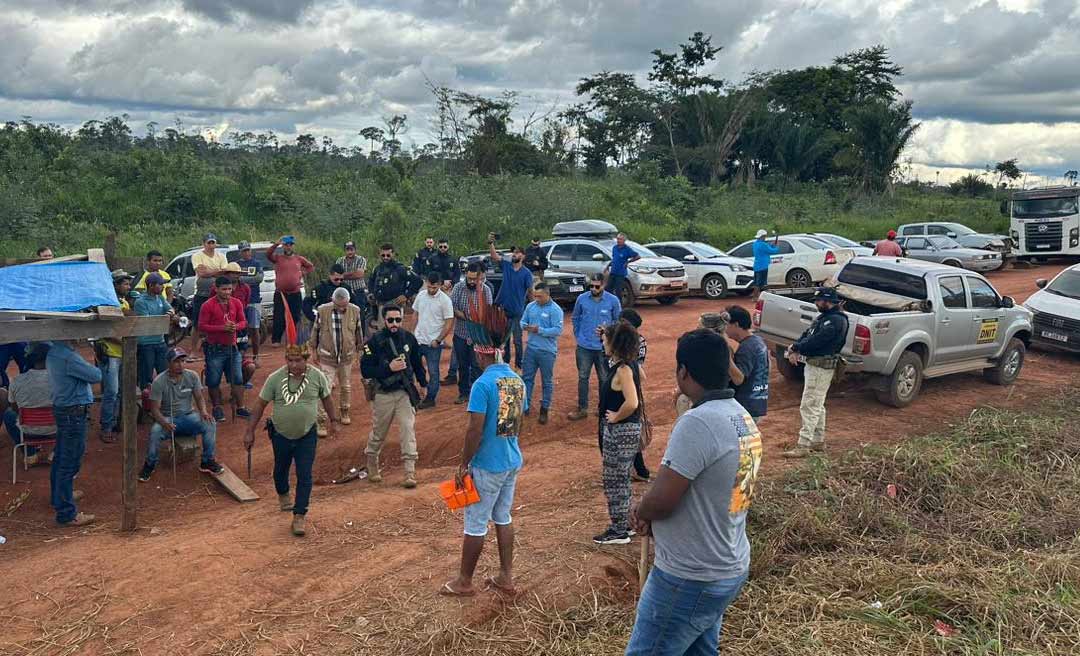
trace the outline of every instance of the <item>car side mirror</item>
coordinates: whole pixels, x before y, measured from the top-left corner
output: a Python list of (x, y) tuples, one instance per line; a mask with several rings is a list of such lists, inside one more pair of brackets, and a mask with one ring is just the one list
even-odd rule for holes
[(596, 253), (592, 256), (592, 260), (600, 262), (605, 261), (605, 255), (601, 253)]
[(685, 261), (690, 262), (694, 262), (698, 261), (698, 259), (696, 255), (692, 254), (688, 254), (683, 257), (684, 262)]
[(1000, 303), (1000, 307), (1008, 309), (1014, 307), (1015, 303), (1013, 298), (1009, 296), (1002, 296)]
[(946, 235), (947, 237), (955, 239), (957, 237), (957, 233), (953, 232), (947, 232)]
[(1048, 284), (1048, 280), (1044, 278), (1040, 278), (1035, 281), (1036, 286), (1040, 289), (1044, 289)]

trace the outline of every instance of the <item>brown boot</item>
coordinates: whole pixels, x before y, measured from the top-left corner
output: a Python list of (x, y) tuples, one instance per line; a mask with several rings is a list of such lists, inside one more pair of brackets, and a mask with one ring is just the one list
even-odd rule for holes
[(340, 409), (339, 413), (340, 417), (340, 423), (345, 426), (351, 425), (350, 408), (345, 407)]
[(279, 494), (278, 496), (279, 506), (281, 511), (291, 511), (294, 506), (291, 496), (288, 494)]
[(417, 484), (415, 472), (415, 461), (408, 460), (403, 462), (403, 465), (405, 476), (401, 486), (407, 489), (411, 489), (415, 488)]
[(93, 523), (96, 519), (95, 515), (82, 512), (78, 512), (75, 518), (68, 522), (61, 524), (61, 526), (70, 527), (77, 527), (87, 525)]
[(371, 483), (380, 483), (382, 479), (379, 467), (379, 461), (378, 456), (367, 455), (367, 469), (368, 473), (367, 480)]
[(317, 416), (317, 435), (319, 438), (323, 438), (327, 437), (329, 433), (327, 426), (327, 418), (321, 414)]
[(568, 414), (568, 419), (572, 421), (576, 421), (584, 419), (588, 417), (588, 413), (587, 409), (583, 408), (578, 408), (577, 410)]
[(306, 534), (305, 523), (305, 515), (294, 514), (291, 529), (292, 534), (296, 536), (303, 536)]

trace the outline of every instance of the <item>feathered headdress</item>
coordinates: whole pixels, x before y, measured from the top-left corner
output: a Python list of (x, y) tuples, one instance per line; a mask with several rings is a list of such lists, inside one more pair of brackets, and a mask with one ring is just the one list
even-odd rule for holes
[(464, 323), (468, 335), (473, 344), (475, 351), (486, 354), (494, 354), (498, 357), (510, 336), (510, 326), (509, 321), (503, 309), (488, 302), (482, 288), (480, 288), (475, 300), (467, 304), (465, 313), (467, 318)]
[(282, 306), (284, 311), (284, 315), (286, 346), (285, 352), (287, 357), (294, 357), (299, 356), (307, 359), (309, 356), (309, 351), (307, 343), (298, 343), (298, 330), (287, 301), (282, 293)]

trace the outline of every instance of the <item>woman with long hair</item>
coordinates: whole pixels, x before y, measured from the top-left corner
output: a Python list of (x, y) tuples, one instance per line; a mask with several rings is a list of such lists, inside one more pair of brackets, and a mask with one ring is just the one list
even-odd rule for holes
[(641, 392), (641, 377), (637, 362), (639, 339), (636, 329), (624, 319), (603, 329), (603, 350), (613, 364), (601, 388), (599, 412), (599, 427), (602, 446), (602, 479), (609, 512), (610, 524), (606, 531), (592, 538), (596, 544), (627, 544), (630, 540), (629, 513), (632, 495), (631, 490), (630, 469), (636, 453), (641, 449), (646, 422), (644, 402)]

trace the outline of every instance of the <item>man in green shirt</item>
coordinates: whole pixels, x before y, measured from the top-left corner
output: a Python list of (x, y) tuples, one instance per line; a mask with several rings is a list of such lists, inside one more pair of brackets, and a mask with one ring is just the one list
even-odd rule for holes
[[(244, 438), (245, 447), (250, 450), (254, 444), (256, 428), (268, 404), (273, 403), (273, 412), (267, 428), (274, 452), (274, 481), (281, 511), (293, 511), (292, 533), (297, 536), (305, 535), (305, 519), (313, 483), (312, 472), (318, 438), (315, 424), (320, 401), (330, 421), (329, 432), (332, 437), (337, 434), (338, 418), (336, 409), (331, 400), (331, 385), (319, 368), (308, 364), (309, 354), (307, 344), (286, 346), (286, 365), (269, 375), (252, 410)], [(296, 482), (295, 501), (289, 502), (289, 469), (294, 460), (296, 467)]]

